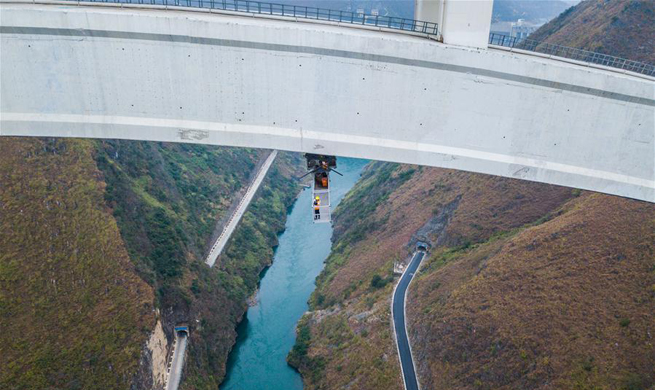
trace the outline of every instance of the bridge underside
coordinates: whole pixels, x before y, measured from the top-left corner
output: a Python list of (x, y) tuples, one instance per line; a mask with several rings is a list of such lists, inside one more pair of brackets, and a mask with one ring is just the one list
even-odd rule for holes
[(650, 79), (548, 59), (494, 50), (476, 50), (452, 46), (414, 36), (321, 24), (198, 12), (146, 8), (86, 7), (21, 3), (1, 3), (1, 26), (0, 135), (108, 138), (226, 145), (321, 153), (450, 168), (581, 188), (655, 202), (655, 83)]

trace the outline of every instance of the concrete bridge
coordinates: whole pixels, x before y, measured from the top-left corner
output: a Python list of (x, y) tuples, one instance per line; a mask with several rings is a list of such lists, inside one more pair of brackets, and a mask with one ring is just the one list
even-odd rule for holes
[[(451, 17), (442, 12), (435, 20), (443, 25), (442, 43), (421, 32), (397, 32), (385, 27), (232, 12), (164, 6), (5, 1), (0, 2), (0, 136), (86, 137), (197, 143), (321, 153), (450, 168), (580, 188), (655, 202), (655, 80), (648, 76), (536, 54), (486, 46), (489, 20), (467, 20), (460, 11)], [(419, 6), (417, 12), (430, 12), (430, 6)]]

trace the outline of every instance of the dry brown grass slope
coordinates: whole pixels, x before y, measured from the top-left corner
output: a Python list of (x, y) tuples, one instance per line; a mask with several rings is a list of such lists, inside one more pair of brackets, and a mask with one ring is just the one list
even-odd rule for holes
[(530, 39), (541, 40), (552, 43), (595, 51), (615, 56), (655, 64), (655, 1), (649, 0), (585, 0), (575, 7), (569, 9), (531, 35)]
[(596, 194), (586, 194), (566, 204), (562, 214), (547, 222), (466, 250), (443, 261), (443, 251), (435, 251), (425, 265), (423, 274), (412, 287), (415, 304), (411, 306), (408, 315), (411, 320), (412, 339), (425, 389), (646, 389), (655, 382), (655, 350), (653, 346), (655, 331), (655, 208), (647, 203)]
[[(404, 258), (407, 254), (406, 246), (417, 230), (440, 213), (446, 205), (456, 202), (456, 207), (443, 233), (438, 239), (439, 244), (453, 246), (482, 241), (494, 234), (506, 231), (536, 220), (558, 207), (571, 196), (571, 189), (494, 177), (451, 170), (400, 166), (391, 176), (397, 176), (408, 170), (417, 169), (411, 178), (392, 191), (377, 207), (375, 211), (359, 217), (350, 208), (360, 208), (356, 201), (352, 201), (356, 193), (344, 200), (344, 209), (337, 217), (336, 225), (347, 224), (343, 241), (349, 241), (348, 233), (355, 233), (361, 225), (366, 226), (366, 238), (350, 248), (346, 266), (328, 277), (325, 273), (319, 277), (316, 295), (322, 293), (328, 300), (353, 295), (367, 286), (362, 285), (353, 291), (353, 286), (362, 280), (369, 279), (382, 267), (394, 259)], [(362, 218), (353, 224), (347, 218), (353, 216)], [(327, 259), (327, 274), (331, 269), (331, 259)], [(333, 254), (338, 256), (339, 250), (337, 246)], [(369, 203), (369, 199), (362, 199), (362, 203)]]
[(0, 138), (0, 389), (128, 389), (137, 371), (142, 348), (154, 323), (152, 288), (137, 276), (120, 236), (119, 228), (104, 202), (104, 184), (92, 158), (93, 146), (89, 141)]
[[(380, 188), (414, 168), (400, 165), (387, 175), (382, 168), (362, 182), (344, 202), (336, 220), (340, 232), (311, 301), (314, 311), (305, 317), (300, 328), (306, 327), (306, 357), (293, 356), (292, 362), (299, 367), (308, 389), (402, 389), (390, 323), (389, 302), (391, 294), (390, 271), (393, 260), (407, 256), (415, 232), (428, 225), (425, 235), (435, 246), (410, 290), (408, 311), (412, 343), (424, 389), (648, 389), (653, 383), (655, 315), (655, 207), (649, 203), (520, 181), (439, 169), (417, 169), (405, 183), (393, 186), (390, 193), (374, 195), (385, 199), (371, 212), (365, 208), (372, 199), (357, 192), (368, 192), (367, 181)], [(382, 285), (373, 283), (376, 274), (383, 278)]]
[[(397, 166), (387, 175), (385, 166), (363, 181), (344, 201), (336, 220), (336, 229), (341, 229), (325, 268), (318, 280), (318, 287), (312, 298), (313, 309), (319, 309), (304, 318), (311, 335), (306, 359), (298, 364), (308, 389), (333, 389), (346, 388), (369, 389), (402, 389), (395, 345), (391, 333), (389, 304), (393, 285), (390, 281), (390, 272), (393, 261), (408, 256), (408, 244), (417, 230), (443, 217), (444, 210), (449, 210), (443, 230), (436, 236), (433, 231), (427, 234), (434, 244), (446, 249), (472, 245), (536, 221), (555, 210), (572, 197), (572, 190), (564, 188), (440, 169)], [(373, 212), (358, 213), (374, 200), (367, 195), (371, 187), (366, 182), (377, 188), (384, 188), (391, 182), (391, 192), (381, 195), (385, 200), (379, 203)], [(400, 185), (395, 179), (407, 172), (414, 173)], [(383, 279), (383, 284), (372, 282), (377, 274)], [(421, 339), (414, 342), (421, 344), (426, 340)]]

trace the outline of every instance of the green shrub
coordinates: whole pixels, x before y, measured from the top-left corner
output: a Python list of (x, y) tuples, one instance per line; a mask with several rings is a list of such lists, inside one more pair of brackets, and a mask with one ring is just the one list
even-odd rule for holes
[(388, 280), (383, 278), (379, 275), (375, 274), (372, 279), (370, 283), (371, 287), (378, 289), (385, 287), (388, 282)]
[(646, 380), (639, 375), (633, 373), (627, 375), (623, 380), (623, 384), (620, 390), (646, 390), (647, 386)]

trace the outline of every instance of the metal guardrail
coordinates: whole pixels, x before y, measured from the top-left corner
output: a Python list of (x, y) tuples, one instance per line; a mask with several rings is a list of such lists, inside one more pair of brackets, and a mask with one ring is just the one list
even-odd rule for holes
[(227, 11), (307, 19), (377, 27), (431, 35), (438, 35), (438, 25), (435, 23), (397, 17), (375, 15), (295, 5), (271, 3), (247, 0), (81, 0), (87, 2), (132, 4), (147, 5), (175, 6), (199, 8), (206, 8)]
[[(377, 27), (438, 36), (439, 32), (437, 23), (397, 17), (375, 15), (303, 6), (246, 0), (66, 0), (77, 2), (133, 4), (144, 5), (175, 6), (197, 8), (204, 8), (228, 11), (306, 19)], [(488, 44), (497, 46), (513, 48), (566, 58), (588, 63), (621, 69), (650, 76), (655, 76), (655, 66), (645, 63), (581, 49), (547, 43), (525, 38), (518, 38), (490, 32)]]
[(525, 38), (521, 39), (500, 34), (491, 33), (489, 37), (489, 44), (494, 45), (536, 52), (580, 61), (605, 66), (616, 68), (651, 76), (655, 76), (655, 66), (650, 64), (626, 59), (595, 52), (543, 42)]

